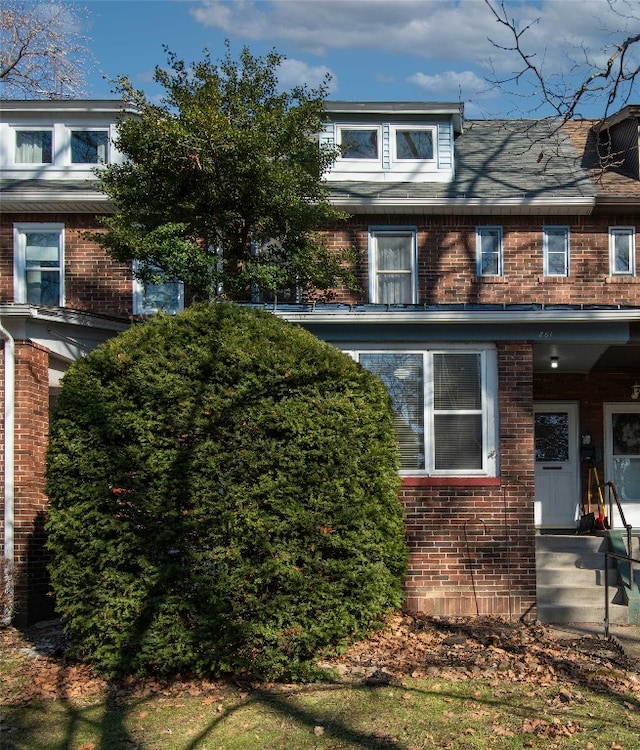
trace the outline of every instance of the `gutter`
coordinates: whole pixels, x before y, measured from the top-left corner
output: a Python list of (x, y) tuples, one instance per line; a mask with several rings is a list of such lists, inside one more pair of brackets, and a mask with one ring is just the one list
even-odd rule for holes
[(4, 343), (4, 562), (7, 569), (5, 573), (5, 594), (7, 601), (7, 606), (0, 613), (0, 623), (7, 625), (11, 620), (13, 607), (15, 584), (13, 575), (15, 556), (14, 544), (15, 498), (15, 380), (15, 342), (10, 333), (0, 324), (0, 336)]

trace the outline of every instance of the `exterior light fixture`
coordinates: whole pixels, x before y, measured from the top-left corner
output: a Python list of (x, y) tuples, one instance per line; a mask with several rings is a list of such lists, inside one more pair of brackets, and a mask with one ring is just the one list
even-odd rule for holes
[[(559, 359), (557, 356), (554, 356), (550, 357), (550, 365), (552, 369), (557, 369), (559, 365)], [(639, 390), (639, 394), (640, 396), (640, 392)]]
[(637, 401), (640, 397), (640, 384), (636, 382), (632, 387), (631, 398), (632, 399)]

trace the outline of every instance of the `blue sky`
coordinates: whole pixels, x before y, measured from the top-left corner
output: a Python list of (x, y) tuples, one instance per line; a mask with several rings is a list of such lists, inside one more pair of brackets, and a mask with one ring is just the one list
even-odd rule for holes
[[(88, 95), (93, 98), (112, 98), (109, 80), (123, 73), (152, 98), (161, 93), (152, 80), (154, 66), (165, 63), (164, 44), (187, 62), (201, 59), (206, 47), (217, 61), (224, 53), (224, 40), (229, 39), (234, 58), (245, 44), (255, 56), (274, 48), (287, 58), (280, 73), (283, 86), (304, 82), (315, 85), (327, 71), (333, 76), (329, 98), (336, 100), (403, 101), (464, 101), (466, 117), (527, 116), (539, 101), (523, 81), (517, 86), (517, 98), (509, 97), (486, 81), (492, 67), (505, 78), (517, 70), (516, 56), (499, 50), (490, 42), (508, 42), (483, 0), (82, 0), (77, 4), (87, 9), (86, 32), (95, 63), (88, 77)], [(597, 62), (607, 54), (606, 46), (629, 24), (637, 23), (637, 0), (603, 0), (505, 0), (509, 15), (530, 28), (525, 39), (549, 74), (569, 74), (570, 68), (587, 54)], [(585, 116), (598, 116), (597, 107), (581, 112)]]

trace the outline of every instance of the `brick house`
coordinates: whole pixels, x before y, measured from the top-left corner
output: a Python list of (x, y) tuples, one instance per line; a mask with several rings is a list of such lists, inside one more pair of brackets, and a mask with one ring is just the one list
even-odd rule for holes
[[(351, 216), (345, 223), (325, 229), (331, 245), (355, 247), (361, 294), (337, 289), (332, 303), (278, 305), (273, 312), (314, 332), (376, 372), (387, 385), (395, 407), (410, 563), (406, 584), (406, 608), (434, 614), (536, 616), (535, 535), (550, 530), (575, 533), (586, 491), (585, 455), (594, 455), (602, 475), (616, 482), (628, 522), (640, 528), (640, 410), (640, 280), (634, 251), (639, 215), (638, 108), (628, 106), (604, 124), (597, 137), (588, 123), (575, 123), (558, 131), (544, 123), (516, 121), (463, 121), (460, 104), (328, 102), (328, 123), (319, 138), (342, 145), (342, 155), (328, 176), (333, 201)], [(184, 290), (177, 284), (143, 286), (134, 280), (131, 267), (113, 261), (82, 236), (110, 206), (92, 185), (94, 164), (120, 158), (112, 143), (119, 102), (106, 101), (2, 102), (0, 117), (1, 218), (0, 329), (4, 375), (2, 393), (2, 541), (4, 557), (13, 562), (16, 618), (26, 623), (48, 614), (42, 528), (46, 510), (43, 476), (50, 401), (68, 364), (141, 317), (161, 308), (177, 312), (183, 305)], [(614, 144), (615, 164), (603, 175), (598, 168), (596, 139)]]

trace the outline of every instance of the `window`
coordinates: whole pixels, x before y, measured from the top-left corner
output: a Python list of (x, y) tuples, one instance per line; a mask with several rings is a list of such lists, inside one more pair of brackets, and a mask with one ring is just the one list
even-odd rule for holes
[(410, 128), (398, 127), (394, 129), (395, 137), (395, 161), (434, 161), (434, 128)]
[(71, 162), (75, 164), (83, 164), (106, 163), (108, 159), (108, 130), (72, 130), (70, 135), (71, 155)]
[(64, 304), (63, 274), (64, 240), (64, 224), (16, 224), (14, 228), (14, 295), (16, 303), (25, 303), (46, 306), (60, 306)]
[(415, 304), (417, 300), (416, 283), (416, 230), (411, 228), (387, 229), (374, 229), (370, 230), (370, 301), (375, 304)]
[(140, 279), (136, 274), (140, 268), (140, 264), (134, 263), (133, 311), (134, 315), (151, 315), (161, 311), (172, 314), (183, 311), (184, 299), (183, 283), (178, 281), (149, 281)]
[(15, 163), (30, 164), (48, 164), (52, 163), (53, 152), (52, 149), (52, 130), (17, 130), (15, 134), (16, 139), (15, 158)]
[(495, 475), (497, 470), (495, 409), (494, 401), (497, 390), (496, 355), (493, 349), (460, 348), (409, 352), (358, 352), (356, 357), (362, 366), (374, 373), (385, 383), (391, 397), (402, 472), (406, 474), (451, 475)]
[(341, 159), (372, 160), (379, 160), (380, 156), (379, 151), (379, 127), (350, 126), (339, 128), (339, 134), (341, 149)]
[(611, 274), (632, 275), (635, 273), (635, 227), (609, 227), (609, 241), (610, 263)]
[(488, 275), (501, 276), (503, 273), (503, 253), (502, 228), (498, 226), (478, 226), (476, 230), (477, 274), (480, 276), (490, 276)]
[(544, 275), (553, 276), (569, 276), (569, 228), (562, 226), (548, 226), (543, 229), (543, 257)]

